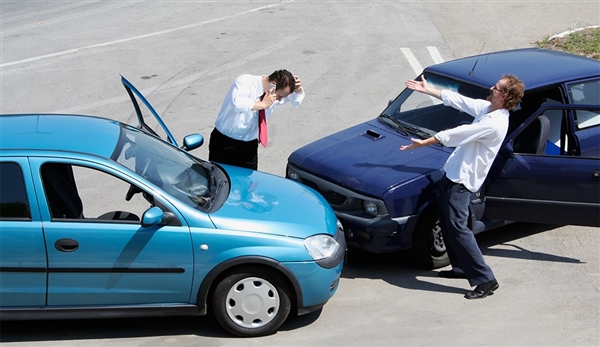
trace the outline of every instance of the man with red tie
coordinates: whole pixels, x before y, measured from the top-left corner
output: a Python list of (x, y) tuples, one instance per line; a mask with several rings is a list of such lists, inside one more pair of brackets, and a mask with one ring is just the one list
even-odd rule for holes
[(258, 166), (258, 142), (267, 147), (267, 132), (266, 125), (275, 107), (289, 102), (295, 107), (299, 107), (305, 96), (300, 79), (286, 70), (277, 70), (268, 76), (264, 75), (260, 76), (245, 74), (236, 78), (223, 102), (215, 123), (215, 127), (210, 136), (209, 149), (209, 161), (249, 168), (256, 170)]

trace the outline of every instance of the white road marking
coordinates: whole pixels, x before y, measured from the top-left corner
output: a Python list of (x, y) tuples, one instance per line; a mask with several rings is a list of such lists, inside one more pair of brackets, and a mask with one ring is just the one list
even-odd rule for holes
[(444, 62), (444, 60), (439, 52), (435, 46), (428, 46), (427, 48), (432, 58), (436, 64), (438, 64)]
[(423, 69), (419, 62), (409, 48), (401, 48), (401, 50), (405, 57), (407, 59), (413, 70), (417, 75), (421, 73)]
[(161, 35), (188, 29), (213, 23), (229, 19), (251, 13), (274, 7), (280, 6), (281, 4), (291, 2), (290, 0), (274, 4), (266, 5), (231, 15), (184, 26), (156, 32), (108, 42), (92, 45), (82, 47), (63, 51), (29, 58), (0, 64), (0, 68), (31, 62), (54, 57), (76, 53), (82, 50), (90, 49), (109, 46), (132, 41)]

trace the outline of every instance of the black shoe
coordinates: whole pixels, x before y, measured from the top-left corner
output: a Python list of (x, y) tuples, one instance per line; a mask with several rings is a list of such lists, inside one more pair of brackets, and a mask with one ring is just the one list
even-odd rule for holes
[(484, 298), (489, 295), (493, 295), (495, 290), (499, 289), (499, 285), (496, 279), (492, 279), (494, 280), (477, 285), (475, 289), (466, 293), (464, 297), (467, 299), (479, 299)]
[(466, 279), (466, 277), (464, 273), (453, 270), (443, 270), (438, 273), (438, 276), (444, 278), (449, 278), (456, 279), (460, 278), (462, 279)]

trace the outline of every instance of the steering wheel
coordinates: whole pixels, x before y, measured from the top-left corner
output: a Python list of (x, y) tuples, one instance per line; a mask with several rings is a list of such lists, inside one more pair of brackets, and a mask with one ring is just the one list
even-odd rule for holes
[[(142, 190), (138, 187), (132, 184), (129, 188), (126, 194), (125, 201), (130, 201), (133, 196), (138, 193), (142, 192)], [(150, 158), (146, 158), (144, 161), (142, 169), (140, 171), (140, 175), (145, 178), (145, 175), (149, 167), (151, 162)]]

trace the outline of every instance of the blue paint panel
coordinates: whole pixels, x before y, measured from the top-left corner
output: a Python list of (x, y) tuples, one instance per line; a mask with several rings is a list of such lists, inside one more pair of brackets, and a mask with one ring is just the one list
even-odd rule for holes
[(4, 150), (9, 148), (24, 149), (55, 150), (81, 152), (93, 154), (108, 158), (113, 152), (119, 137), (120, 127), (118, 122), (90, 116), (60, 115), (0, 115), (1, 146)]
[[(183, 226), (179, 227), (143, 228), (139, 225), (131, 224), (99, 223), (71, 221), (67, 222), (48, 222), (45, 227), (48, 249), (49, 276), (48, 291), (48, 306), (73, 305), (121, 305), (167, 303), (185, 303), (189, 301), (193, 271), (193, 261), (192, 248), (188, 228)], [(60, 252), (54, 246), (56, 241), (65, 237), (79, 241), (79, 248), (73, 252)]]

